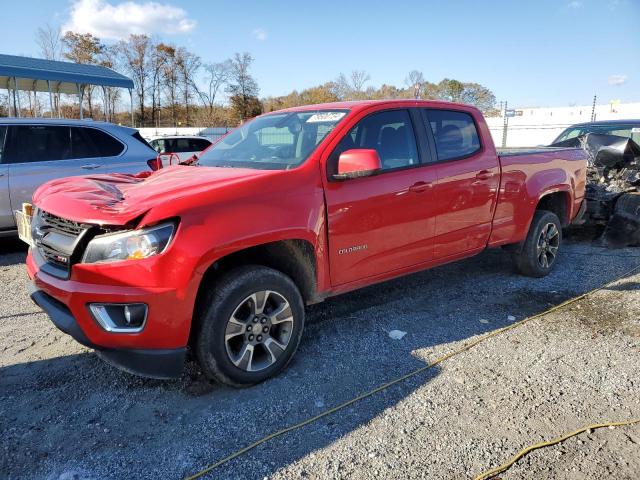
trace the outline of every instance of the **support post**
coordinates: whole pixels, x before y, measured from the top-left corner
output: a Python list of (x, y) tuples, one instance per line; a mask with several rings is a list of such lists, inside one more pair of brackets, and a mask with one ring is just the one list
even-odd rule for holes
[(128, 89), (130, 97), (130, 105), (131, 123), (131, 127), (134, 127), (134, 112), (133, 99), (132, 90), (130, 89)]
[(12, 115), (12, 91), (10, 85), (10, 79), (11, 78), (7, 77), (7, 85), (6, 83), (7, 94), (8, 112), (10, 118)]
[(14, 109), (16, 106), (16, 97), (17, 99), (17, 117), (21, 119), (21, 108), (19, 95), (16, 77), (13, 77), (14, 81)]
[(80, 84), (76, 84), (77, 86), (79, 101), (79, 109), (80, 119), (83, 119), (83, 97), (81, 88)]
[(53, 118), (54, 116), (54, 105), (51, 87), (50, 80), (47, 80), (47, 84), (49, 96), (50, 106), (50, 117)]
[(504, 104), (504, 113), (503, 126), (502, 147), (505, 148), (507, 143), (508, 124), (507, 109), (507, 101), (505, 101)]
[(102, 86), (103, 94), (103, 103), (104, 117), (105, 121), (109, 121), (109, 112), (108, 110), (109, 108), (107, 96), (107, 91), (105, 86)]
[(61, 82), (59, 81), (56, 88), (57, 98), (57, 104), (58, 118), (62, 118), (61, 105), (61, 97), (60, 90)]

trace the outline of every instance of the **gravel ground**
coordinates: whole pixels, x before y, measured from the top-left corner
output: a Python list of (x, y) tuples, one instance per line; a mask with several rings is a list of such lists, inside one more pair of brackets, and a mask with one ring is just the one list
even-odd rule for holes
[[(517, 321), (612, 280), (640, 263), (640, 249), (605, 250), (577, 240), (565, 246), (553, 275), (536, 281), (513, 274), (508, 256), (499, 251), (344, 295), (308, 309), (308, 325), (299, 351), (288, 369), (279, 377), (250, 389), (236, 390), (208, 383), (191, 363), (180, 380), (169, 382), (141, 379), (116, 370), (54, 328), (27, 296), (23, 249), (16, 242), (1, 241), (0, 250), (0, 358), (0, 478), (59, 479), (178, 478), (193, 474), (228, 454), (272, 432), (305, 419), (419, 367), (485, 333)], [(207, 478), (259, 479), (330, 478), (468, 478), (500, 464), (527, 445), (568, 432), (586, 424), (640, 418), (640, 273), (627, 277), (577, 303), (502, 334), (405, 381), (312, 424), (272, 440), (213, 471)], [(535, 451), (500, 478), (597, 478), (636, 479), (640, 477), (640, 425), (588, 432), (557, 446)], [(388, 337), (391, 329), (408, 332), (400, 341)]]

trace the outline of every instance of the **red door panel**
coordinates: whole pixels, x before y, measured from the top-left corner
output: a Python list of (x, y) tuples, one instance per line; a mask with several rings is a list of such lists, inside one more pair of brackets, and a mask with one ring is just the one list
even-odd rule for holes
[(437, 214), (434, 253), (435, 258), (441, 258), (481, 248), (486, 245), (491, 231), (492, 219), (499, 187), (500, 173), (496, 156), (480, 154), (466, 159), (438, 164), (438, 180), (435, 190), (435, 197), (437, 201)]
[(421, 167), (412, 169), (386, 173), (376, 176), (337, 183), (330, 183), (326, 191), (329, 231), (330, 266), (332, 285), (338, 285), (431, 260), (433, 256), (433, 239), (435, 224), (435, 204), (432, 186), (436, 179), (435, 167)]

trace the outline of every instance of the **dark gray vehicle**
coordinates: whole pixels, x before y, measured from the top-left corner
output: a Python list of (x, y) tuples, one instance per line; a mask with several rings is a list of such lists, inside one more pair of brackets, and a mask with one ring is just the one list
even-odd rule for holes
[(553, 141), (552, 145), (575, 138), (582, 137), (589, 133), (605, 135), (612, 135), (621, 137), (630, 138), (639, 145), (640, 143), (640, 118), (633, 120), (606, 120), (574, 124), (566, 129)]
[(47, 181), (58, 178), (96, 173), (137, 173), (154, 168), (157, 154), (141, 136), (137, 130), (108, 123), (86, 120), (0, 118), (0, 236), (12, 236), (16, 234), (16, 224), (13, 212), (21, 209), (24, 202), (30, 202), (34, 190)]

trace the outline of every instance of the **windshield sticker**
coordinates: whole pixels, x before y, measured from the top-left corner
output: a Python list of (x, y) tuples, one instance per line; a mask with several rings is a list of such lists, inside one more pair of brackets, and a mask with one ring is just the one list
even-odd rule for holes
[(317, 113), (313, 115), (306, 120), (306, 123), (335, 122), (336, 122), (345, 116), (345, 112), (320, 112), (322, 113)]

